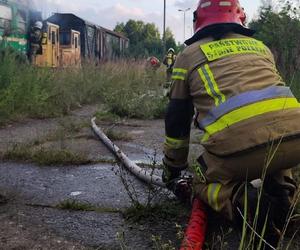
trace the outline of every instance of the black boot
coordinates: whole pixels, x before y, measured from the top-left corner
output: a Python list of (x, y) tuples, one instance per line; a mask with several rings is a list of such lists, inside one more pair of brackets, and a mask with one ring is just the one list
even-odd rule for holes
[(287, 177), (286, 178), (287, 183), (286, 185), (282, 185), (280, 184), (274, 179), (270, 176), (267, 176), (265, 180), (264, 187), (263, 187), (265, 192), (271, 197), (273, 205), (276, 209), (276, 214), (274, 211), (274, 215), (273, 220), (277, 228), (281, 231), (282, 231), (288, 220), (288, 216), (291, 208), (294, 195), (297, 188), (296, 183), (291, 179)]
[[(273, 249), (269, 246), (276, 248), (278, 244), (280, 237), (280, 231), (276, 227), (273, 221), (273, 218), (275, 210), (271, 198), (266, 192), (262, 191), (259, 202), (258, 203), (259, 195), (259, 190), (255, 188), (249, 183), (248, 183), (240, 187), (233, 204), (234, 208), (235, 220), (240, 229), (243, 227), (245, 200), (244, 196), (245, 192), (245, 185), (247, 185), (247, 223), (251, 226), (251, 230), (248, 226), (247, 229), (248, 235), (252, 235), (252, 239), (248, 239), (254, 244), (254, 249), (257, 249), (262, 237), (267, 243), (262, 242), (262, 249)], [(257, 209), (258, 205), (260, 207)]]

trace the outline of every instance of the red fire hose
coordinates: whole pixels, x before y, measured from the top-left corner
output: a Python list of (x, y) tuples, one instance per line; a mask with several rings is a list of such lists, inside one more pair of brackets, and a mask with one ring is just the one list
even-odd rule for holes
[(205, 240), (206, 231), (207, 225), (207, 217), (206, 210), (205, 206), (201, 200), (197, 198), (195, 198), (193, 204), (190, 220), (185, 233), (184, 239), (181, 246), (180, 250), (202, 250)]
[[(207, 216), (205, 206), (203, 202), (199, 199), (195, 198), (193, 204), (192, 211), (189, 223), (186, 230), (184, 239), (181, 246), (180, 250), (202, 250), (205, 241), (205, 237), (207, 224)], [(117, 146), (112, 143), (109, 139), (95, 123), (95, 117), (92, 120), (92, 127), (94, 131), (106, 146), (115, 154), (132, 173), (140, 179), (146, 182), (154, 184), (158, 186), (165, 187), (164, 183), (161, 181), (160, 177), (152, 175), (151, 176), (146, 172), (129, 159)]]

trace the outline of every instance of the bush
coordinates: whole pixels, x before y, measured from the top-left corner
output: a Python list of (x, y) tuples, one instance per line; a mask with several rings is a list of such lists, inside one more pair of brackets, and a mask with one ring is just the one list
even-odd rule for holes
[(299, 5), (293, 5), (291, 1), (283, 0), (278, 2), (279, 12), (275, 7), (267, 5), (261, 9), (257, 20), (252, 21), (250, 24), (251, 28), (257, 31), (255, 37), (264, 42), (272, 51), (275, 57), (277, 66), (286, 83), (291, 87), (298, 99), (300, 99), (299, 82), (300, 84), (300, 62), (299, 58), (300, 52), (300, 46), (299, 42), (300, 36), (300, 9)]
[(126, 64), (120, 65), (109, 65), (106, 65), (107, 69), (104, 71), (114, 72), (110, 80), (105, 80), (107, 86), (104, 85), (103, 94), (105, 102), (109, 107), (112, 112), (122, 117), (141, 118), (158, 118), (163, 115), (166, 102), (161, 93), (161, 88), (159, 83), (163, 83), (163, 78), (160, 72), (147, 74), (142, 66), (132, 67)]

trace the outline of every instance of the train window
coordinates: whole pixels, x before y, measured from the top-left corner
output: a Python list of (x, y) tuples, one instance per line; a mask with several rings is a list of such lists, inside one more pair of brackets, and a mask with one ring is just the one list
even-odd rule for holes
[(48, 37), (49, 41), (52, 41), (51, 30), (49, 26), (48, 28)]
[(56, 43), (56, 36), (55, 31), (50, 32), (53, 34), (51, 34), (52, 40), (52, 44), (55, 45)]
[(17, 16), (17, 33), (21, 34), (25, 34), (26, 32), (26, 23), (27, 21), (26, 16), (26, 12), (22, 10), (18, 10), (17, 13), (16, 18)]
[(10, 7), (3, 5), (0, 4), (0, 19), (12, 20), (12, 9)]
[(42, 36), (42, 44), (45, 45), (47, 44), (47, 33), (44, 32)]
[(76, 35), (75, 40), (75, 47), (77, 50), (78, 46), (78, 37)]
[(0, 31), (4, 32), (5, 33), (9, 33), (11, 28), (12, 13), (12, 9), (10, 7), (6, 6), (0, 4)]
[(63, 45), (70, 45), (71, 43), (71, 36), (69, 32), (61, 32), (60, 35), (60, 44)]

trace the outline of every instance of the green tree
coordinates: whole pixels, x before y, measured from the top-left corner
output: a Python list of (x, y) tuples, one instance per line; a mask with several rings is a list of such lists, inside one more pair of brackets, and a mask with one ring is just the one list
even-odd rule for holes
[(300, 8), (299, 6), (295, 6), (289, 1), (281, 1), (275, 6), (273, 6), (271, 1), (264, 1), (265, 3), (260, 12), (258, 19), (250, 23), (249, 26), (256, 31), (255, 37), (261, 40), (271, 49), (274, 54), (278, 68), (285, 80), (289, 83), (296, 79), (295, 77), (300, 79), (300, 75), (299, 71), (300, 65), (300, 27), (299, 12)]
[[(129, 46), (129, 53), (131, 57), (139, 58), (143, 57), (154, 56), (161, 58), (163, 57), (162, 52), (163, 54), (163, 41), (161, 38), (160, 32), (154, 23), (145, 23), (141, 21), (130, 20), (126, 23), (118, 23), (114, 30), (117, 32), (123, 33), (126, 37), (128, 37), (130, 41)], [(176, 43), (173, 35), (170, 29), (167, 29), (166, 35), (166, 39), (167, 47), (169, 46), (177, 49)]]
[(175, 42), (174, 36), (170, 28), (168, 27), (167, 26), (165, 34), (166, 40), (165, 38), (166, 42), (166, 46), (167, 50), (169, 48), (174, 48), (178, 53), (177, 49), (176, 40)]

